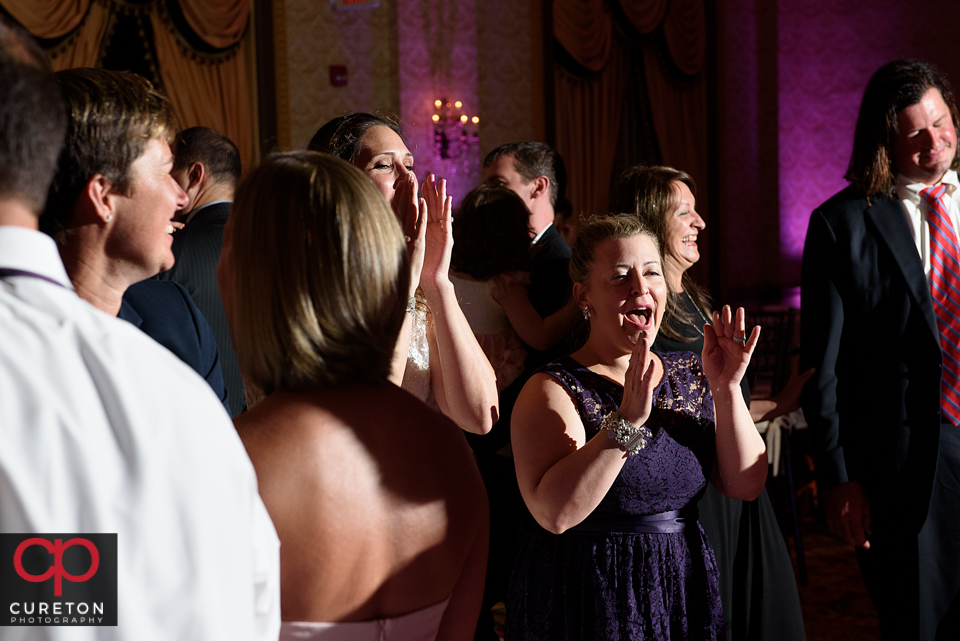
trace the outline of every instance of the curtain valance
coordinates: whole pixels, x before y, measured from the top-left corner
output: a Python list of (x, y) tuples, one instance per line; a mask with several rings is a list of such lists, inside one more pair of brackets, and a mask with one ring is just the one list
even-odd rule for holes
[[(18, 22), (40, 39), (48, 40), (64, 38), (79, 28), (93, 5), (99, 5), (108, 12), (131, 13), (158, 15), (182, 15), (185, 24), (179, 40), (185, 46), (189, 46), (192, 40), (197, 39), (210, 48), (217, 50), (233, 48), (239, 44), (246, 30), (249, 18), (250, 0), (8, 0), (0, 0), (0, 4)], [(198, 56), (211, 53), (196, 46)], [(54, 50), (50, 55), (56, 55), (60, 51)]]
[(553, 23), (554, 35), (563, 48), (581, 65), (590, 71), (599, 72), (605, 67), (612, 51), (613, 21), (608, 4), (614, 1), (633, 26), (641, 33), (649, 33), (662, 26), (669, 56), (678, 69), (688, 75), (697, 75), (703, 68), (706, 45), (705, 13), (702, 0), (553, 0)]

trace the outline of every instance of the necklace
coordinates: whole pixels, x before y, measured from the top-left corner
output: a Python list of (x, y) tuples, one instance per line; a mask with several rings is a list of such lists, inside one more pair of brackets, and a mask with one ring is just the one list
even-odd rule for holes
[[(712, 323), (703, 312), (701, 308), (696, 303), (692, 297), (685, 290), (682, 293), (697, 312), (706, 325)], [(703, 336), (703, 332), (701, 327), (694, 325), (694, 327), (701, 336)]]

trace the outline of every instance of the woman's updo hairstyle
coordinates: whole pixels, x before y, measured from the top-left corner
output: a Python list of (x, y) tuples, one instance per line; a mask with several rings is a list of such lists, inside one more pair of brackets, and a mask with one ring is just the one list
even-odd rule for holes
[(662, 247), (654, 232), (635, 216), (627, 214), (615, 214), (607, 216), (597, 216), (589, 218), (582, 218), (580, 222), (580, 230), (573, 248), (569, 269), (571, 279), (582, 284), (587, 282), (595, 260), (595, 253), (598, 246), (606, 241), (632, 237), (641, 234), (649, 237), (654, 244), (662, 260)]
[(332, 156), (304, 150), (270, 156), (239, 185), (230, 221), (234, 338), (243, 377), (266, 394), (279, 390), (294, 392), (355, 382), (377, 382), (386, 380), (405, 310), (410, 277), (406, 244), (396, 217), (368, 177), (348, 163)]
[(405, 142), (400, 125), (399, 120), (390, 115), (384, 114), (353, 113), (335, 118), (324, 125), (318, 130), (309, 143), (307, 149), (331, 154), (353, 164), (361, 149), (360, 140), (372, 127), (383, 126), (390, 128)]

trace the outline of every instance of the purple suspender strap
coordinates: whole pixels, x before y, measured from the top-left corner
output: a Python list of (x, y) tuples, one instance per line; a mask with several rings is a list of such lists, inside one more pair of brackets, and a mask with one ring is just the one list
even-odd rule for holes
[(24, 270), (9, 268), (0, 268), (0, 278), (13, 277), (19, 276), (22, 277), (28, 277), (40, 279), (61, 287), (64, 286), (59, 282), (46, 276), (32, 272)]

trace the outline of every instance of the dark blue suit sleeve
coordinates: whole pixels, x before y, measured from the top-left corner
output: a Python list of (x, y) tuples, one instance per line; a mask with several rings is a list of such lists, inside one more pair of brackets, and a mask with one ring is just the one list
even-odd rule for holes
[(119, 317), (134, 323), (144, 332), (172, 352), (205, 379), (230, 414), (227, 395), (224, 385), (216, 340), (208, 323), (185, 288), (174, 282), (149, 279), (133, 285), (125, 292)]
[(836, 237), (822, 213), (818, 209), (811, 217), (802, 258), (801, 349), (800, 369), (818, 368), (806, 385), (800, 401), (813, 438), (815, 463), (820, 489), (826, 489), (851, 480), (858, 480), (849, 476), (840, 437), (839, 415), (837, 409), (837, 362), (844, 323), (844, 309), (836, 281)]
[(179, 291), (189, 312), (196, 333), (199, 350), (199, 358), (196, 369), (217, 395), (228, 414), (232, 416), (223, 379), (217, 343), (211, 328), (188, 292), (180, 285), (176, 284)]

